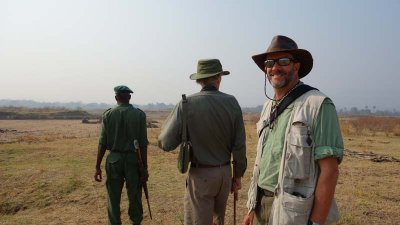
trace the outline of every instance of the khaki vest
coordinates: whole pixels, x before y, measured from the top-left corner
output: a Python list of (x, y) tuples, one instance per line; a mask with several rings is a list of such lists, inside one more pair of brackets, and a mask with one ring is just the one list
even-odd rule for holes
[[(269, 224), (276, 225), (297, 225), (306, 224), (311, 212), (313, 204), (315, 188), (319, 173), (319, 168), (317, 162), (315, 162), (313, 152), (315, 147), (313, 139), (312, 129), (322, 103), (327, 96), (315, 89), (304, 94), (295, 100), (293, 108), (285, 134), (285, 140), (278, 180), (278, 184), (275, 191), (275, 198), (271, 213)], [(271, 110), (272, 100), (265, 103), (259, 122), (257, 124), (257, 134), (260, 135), (257, 147), (257, 155), (249, 190), (247, 206), (250, 211), (256, 207), (257, 194), (257, 184), (260, 172), (258, 167), (262, 155), (265, 130), (261, 131), (264, 120), (268, 119)], [(338, 220), (339, 216), (336, 204), (334, 200), (326, 222), (325, 224), (330, 224)]]

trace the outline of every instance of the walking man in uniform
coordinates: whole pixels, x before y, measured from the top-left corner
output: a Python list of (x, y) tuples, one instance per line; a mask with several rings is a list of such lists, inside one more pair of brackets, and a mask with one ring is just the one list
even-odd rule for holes
[[(187, 127), (188, 135), (193, 147), (191, 158), (191, 168), (189, 169), (184, 200), (184, 225), (209, 225), (213, 224), (223, 225), (227, 200), (230, 190), (235, 191), (241, 189), (241, 179), (246, 169), (247, 164), (245, 140), (245, 131), (241, 109), (235, 97), (219, 91), (220, 86), (223, 75), (228, 75), (229, 71), (223, 71), (221, 63), (218, 59), (207, 59), (198, 61), (197, 73), (190, 75), (190, 79), (195, 80), (201, 87), (201, 91), (187, 97), (187, 104)], [(176, 106), (165, 122), (158, 139), (160, 148), (166, 151), (174, 150), (182, 141), (182, 100)], [(231, 160), (231, 155), (236, 163), (235, 170), (236, 177), (232, 183)]]
[[(142, 196), (142, 182), (146, 182), (148, 178), (147, 165), (147, 147), (148, 143), (146, 125), (146, 117), (145, 113), (129, 104), (133, 91), (126, 86), (121, 85), (114, 88), (116, 101), (118, 105), (114, 108), (108, 110), (103, 114), (101, 134), (99, 140), (96, 167), (96, 171), (94, 177), (95, 181), (102, 182), (102, 177), (101, 162), (107, 148), (110, 152), (107, 157), (105, 165), (107, 178), (106, 183), (106, 187), (108, 195), (108, 224), (111, 225), (121, 224), (120, 213), (120, 207), (121, 193), (125, 181), (129, 203), (128, 213), (132, 224), (139, 225), (143, 219)], [(134, 140), (138, 140), (145, 171), (143, 175), (139, 175), (139, 164), (137, 155), (135, 152)]]
[(303, 49), (298, 49), (297, 44), (290, 38), (278, 35), (274, 37), (266, 52), (252, 57), (256, 64), (265, 74), (275, 93), (274, 97), (265, 103), (257, 127), (257, 132), (259, 136), (256, 159), (248, 195), (247, 206), (250, 212), (245, 216), (243, 224), (296, 225), (316, 225), (330, 224), (338, 220), (339, 216), (334, 197), (335, 189), (338, 178), (338, 165), (341, 161), (343, 156), (343, 143), (336, 111), (334, 104), (326, 95), (316, 89), (306, 85), (299, 80), (305, 76), (312, 70), (313, 60), (311, 53)]

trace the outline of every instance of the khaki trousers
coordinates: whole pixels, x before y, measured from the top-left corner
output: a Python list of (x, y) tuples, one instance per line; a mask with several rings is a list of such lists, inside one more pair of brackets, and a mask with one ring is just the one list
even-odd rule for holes
[(273, 195), (272, 197), (263, 196), (263, 195), (259, 193), (261, 198), (260, 200), (257, 204), (255, 211), (255, 218), (253, 222), (253, 225), (268, 225), (268, 222), (272, 205), (274, 200), (274, 199)]
[(225, 166), (212, 168), (190, 168), (187, 179), (186, 190), (184, 200), (184, 225), (212, 225), (213, 223), (217, 225), (223, 225), (227, 201), (231, 188), (232, 177), (230, 164)]

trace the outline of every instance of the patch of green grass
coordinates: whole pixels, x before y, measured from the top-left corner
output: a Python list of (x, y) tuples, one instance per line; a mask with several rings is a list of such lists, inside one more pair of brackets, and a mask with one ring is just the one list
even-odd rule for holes
[(61, 193), (65, 194), (69, 194), (83, 187), (84, 182), (78, 177), (76, 176), (72, 176), (74, 177), (70, 177), (65, 184), (66, 185), (62, 185), (62, 188)]
[(18, 211), (26, 209), (26, 206), (23, 205), (17, 202), (9, 201), (11, 202), (4, 202), (0, 204), (0, 216), (1, 214), (6, 215), (13, 215), (17, 213)]

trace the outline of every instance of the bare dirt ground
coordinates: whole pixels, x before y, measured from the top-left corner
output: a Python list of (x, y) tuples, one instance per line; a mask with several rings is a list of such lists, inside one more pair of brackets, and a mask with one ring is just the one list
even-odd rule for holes
[[(106, 197), (104, 183), (93, 182), (98, 136), (101, 124), (82, 124), (79, 120), (61, 121), (54, 120), (42, 121), (10, 121), (0, 120), (0, 224), (107, 224)], [(340, 177), (336, 192), (336, 197), (342, 216), (339, 225), (366, 224), (400, 224), (400, 162), (374, 162), (370, 160), (346, 156), (340, 166)], [(148, 183), (153, 218), (151, 222), (144, 200), (144, 225), (157, 224), (174, 225), (183, 223), (183, 196), (185, 185), (185, 175), (179, 174), (176, 168), (177, 151), (166, 153), (157, 148), (157, 137), (161, 128), (148, 128), (149, 146), (149, 165), (150, 179)], [(400, 159), (400, 137), (396, 133), (374, 132), (352, 132), (348, 125), (342, 125), (347, 129), (344, 133), (345, 148), (357, 152), (371, 152)], [(237, 223), (240, 224), (246, 212), (245, 203), (247, 199), (247, 192), (255, 155), (256, 136), (254, 122), (256, 115), (246, 115), (247, 146), (248, 168), (242, 182), (243, 187), (239, 194)], [(122, 201), (122, 218), (124, 224), (129, 224), (127, 213), (127, 198), (125, 192)], [(232, 196), (229, 197), (226, 215), (226, 224), (232, 224)], [(161, 122), (167, 116), (165, 112), (153, 114), (148, 112), (148, 119)]]

